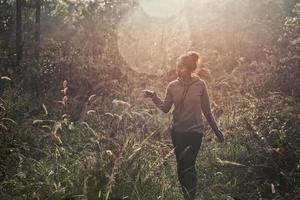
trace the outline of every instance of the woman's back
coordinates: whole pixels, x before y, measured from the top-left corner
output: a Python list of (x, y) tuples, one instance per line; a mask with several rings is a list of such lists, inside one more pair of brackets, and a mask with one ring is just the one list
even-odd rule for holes
[[(166, 91), (167, 95), (165, 96), (170, 96), (172, 102), (175, 106), (172, 112), (173, 116), (171, 125), (171, 129), (175, 131), (182, 132), (195, 132), (204, 133), (203, 124), (201, 103), (202, 95), (205, 89), (205, 82), (198, 77), (194, 75), (190, 82), (185, 82), (179, 79), (170, 82), (168, 86)], [(167, 94), (170, 93), (170, 95)]]

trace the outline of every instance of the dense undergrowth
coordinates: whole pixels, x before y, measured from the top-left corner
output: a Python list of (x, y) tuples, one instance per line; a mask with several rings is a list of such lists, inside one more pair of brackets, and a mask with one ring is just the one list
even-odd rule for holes
[[(171, 35), (168, 39), (168, 31), (157, 29), (158, 43), (148, 44), (148, 38), (144, 38), (147, 44), (130, 55), (143, 69), (145, 59), (149, 68), (156, 69), (155, 63), (159, 60), (166, 69), (165, 75), (147, 74), (133, 71), (119, 51), (117, 44), (117, 25), (124, 13), (136, 8), (138, 1), (44, 1), (41, 20), (44, 25), (42, 29), (39, 60), (34, 60), (32, 53), (35, 40), (31, 37), (35, 29), (32, 9), (24, 8), (26, 27), (23, 61), (16, 67), (13, 43), (15, 5), (10, 1), (1, 2), (2, 25), (1, 33), (0, 88), (0, 199), (7, 200), (35, 199), (40, 200), (64, 199), (119, 200), (123, 199), (138, 200), (181, 200), (182, 196), (177, 178), (175, 158), (167, 127), (170, 121), (170, 115), (161, 113), (151, 102), (142, 97), (141, 90), (146, 88), (155, 90), (162, 97), (166, 84), (177, 76), (173, 71), (166, 71), (175, 68), (175, 59), (182, 47), (171, 48), (168, 43), (172, 44), (178, 38)], [(198, 182), (198, 197), (203, 200), (300, 200), (300, 96), (299, 43), (300, 5), (296, 0), (256, 1), (228, 0), (214, 2), (209, 6), (200, 1), (189, 1), (186, 14), (191, 33), (191, 49), (199, 52), (202, 59), (201, 66), (210, 70), (211, 74), (204, 70), (199, 75), (208, 82), (213, 112), (225, 136), (225, 144), (217, 143), (210, 127), (206, 126), (207, 135), (203, 141), (197, 162)], [(142, 23), (168, 24), (177, 20), (160, 20), (142, 17)], [(133, 32), (129, 42), (137, 46), (144, 32)]]
[[(100, 95), (92, 95), (87, 98), (82, 109), (81, 118), (74, 122), (70, 120), (70, 115), (65, 113), (72, 104), (72, 100), (64, 92), (64, 88), (68, 88), (69, 82), (65, 81), (60, 86), (62, 98), (54, 116), (44, 103), (38, 106), (17, 102), (12, 99), (14, 90), (10, 86), (6, 89), (1, 98), (1, 198), (6, 199), (181, 199), (181, 193), (179, 189), (176, 172), (176, 164), (171, 143), (167, 130), (169, 118), (156, 110), (150, 101), (145, 101), (139, 92), (142, 87), (138, 87), (132, 90), (132, 95), (126, 97), (126, 101), (110, 97), (104, 98)], [(208, 199), (299, 199), (299, 132), (300, 128), (299, 111), (299, 103), (292, 97), (287, 97), (280, 93), (271, 93), (259, 98), (250, 93), (240, 94), (236, 90), (231, 90), (235, 95), (220, 95), (224, 88), (218, 88), (220, 84), (211, 83), (212, 89), (213, 108), (221, 128), (225, 132), (226, 141), (223, 145), (217, 143), (211, 130), (207, 127), (208, 134), (205, 138), (199, 154), (197, 165), (199, 198)], [(13, 118), (16, 114), (33, 107), (38, 110), (36, 115), (28, 114), (21, 117)], [(3, 81), (12, 82), (14, 81), (2, 76)], [(163, 94), (163, 87), (159, 92)]]

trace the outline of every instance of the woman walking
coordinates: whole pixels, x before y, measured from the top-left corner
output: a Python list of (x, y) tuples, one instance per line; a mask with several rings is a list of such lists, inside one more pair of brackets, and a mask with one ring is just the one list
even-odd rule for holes
[(178, 78), (168, 84), (164, 100), (158, 97), (154, 91), (148, 90), (143, 90), (144, 96), (151, 98), (155, 105), (163, 111), (163, 112), (168, 113), (173, 105), (175, 106), (172, 114), (173, 115), (170, 127), (172, 142), (174, 146), (177, 164), (178, 177), (184, 196), (185, 200), (195, 200), (197, 179), (195, 167), (196, 158), (202, 141), (202, 137), (205, 136), (202, 115), (203, 113), (218, 139), (219, 142), (223, 142), (224, 138), (222, 133), (219, 129), (217, 124), (211, 111), (208, 93), (206, 83), (201, 79), (193, 74), (197, 67), (197, 63), (199, 56), (196, 52), (191, 51), (180, 56), (177, 60), (177, 64), (176, 69)]

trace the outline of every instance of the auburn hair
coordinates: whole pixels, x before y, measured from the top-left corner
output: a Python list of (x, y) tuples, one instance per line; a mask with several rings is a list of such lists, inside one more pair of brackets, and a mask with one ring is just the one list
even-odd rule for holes
[(199, 54), (197, 52), (193, 51), (188, 51), (187, 53), (183, 54), (182, 55), (178, 57), (177, 62), (177, 66), (180, 66), (184, 67), (190, 71), (191, 73), (195, 71), (197, 67), (197, 63), (199, 58)]

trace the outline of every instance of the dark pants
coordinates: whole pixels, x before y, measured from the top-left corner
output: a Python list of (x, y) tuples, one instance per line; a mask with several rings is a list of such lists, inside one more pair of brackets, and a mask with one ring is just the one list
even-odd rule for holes
[(197, 179), (195, 167), (195, 163), (199, 149), (201, 145), (202, 141), (202, 134), (194, 132), (188, 133), (183, 133), (171, 131), (172, 142), (175, 148), (175, 152), (177, 164), (178, 177), (184, 196), (185, 200), (195, 200)]

